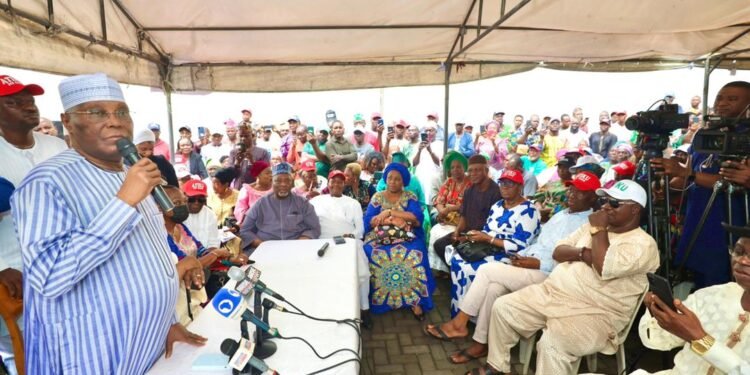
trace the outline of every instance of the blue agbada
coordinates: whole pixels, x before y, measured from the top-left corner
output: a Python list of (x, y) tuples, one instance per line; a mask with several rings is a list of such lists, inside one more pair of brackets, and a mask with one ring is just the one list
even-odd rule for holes
[[(433, 309), (433, 301), (431, 295), (435, 287), (435, 282), (430, 271), (422, 225), (424, 218), (421, 207), (413, 193), (404, 190), (397, 202), (392, 203), (385, 199), (385, 192), (377, 192), (373, 197), (364, 216), (364, 222), (366, 235), (364, 249), (370, 263), (371, 280), (370, 287), (370, 310), (374, 313), (382, 313), (392, 310), (414, 306), (419, 306), (425, 311)], [(386, 209), (409, 212), (415, 216), (419, 225), (411, 228), (407, 233), (396, 231), (391, 225), (371, 226), (372, 219)], [(406, 182), (410, 178), (408, 170), (404, 167), (391, 165), (384, 171), (384, 176), (393, 172), (399, 173)], [(398, 240), (397, 235), (389, 235), (396, 232), (402, 234)]]

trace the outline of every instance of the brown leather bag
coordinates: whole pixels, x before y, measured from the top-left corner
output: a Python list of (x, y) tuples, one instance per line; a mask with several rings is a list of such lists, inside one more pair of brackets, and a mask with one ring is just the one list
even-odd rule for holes
[(3, 318), (8, 328), (11, 338), (15, 358), (15, 362), (18, 373), (21, 375), (25, 375), (25, 362), (23, 336), (17, 324), (17, 320), (23, 311), (23, 300), (11, 297), (5, 285), (0, 284), (0, 314)]

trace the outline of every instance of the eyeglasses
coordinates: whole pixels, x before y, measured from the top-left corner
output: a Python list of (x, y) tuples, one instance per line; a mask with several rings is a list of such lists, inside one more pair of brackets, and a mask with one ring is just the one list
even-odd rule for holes
[(189, 197), (188, 199), (188, 203), (196, 203), (196, 202), (204, 204), (208, 201), (207, 200), (205, 197)]
[(133, 112), (126, 110), (120, 110), (113, 112), (108, 112), (100, 110), (91, 110), (87, 111), (80, 111), (66, 112), (69, 114), (76, 114), (86, 116), (92, 121), (97, 122), (103, 122), (109, 119), (112, 115), (118, 120), (126, 120), (130, 119)]
[(750, 260), (750, 253), (746, 253), (743, 247), (741, 246), (735, 246), (734, 248), (729, 250), (729, 253), (732, 258), (739, 258), (737, 259), (744, 257)]
[(611, 198), (601, 197), (603, 198), (599, 198), (599, 203), (602, 207), (603, 206), (608, 203), (611, 208), (616, 209), (620, 207), (620, 205), (631, 204), (635, 203), (626, 201), (618, 200)]
[(515, 187), (517, 184), (514, 182), (510, 180), (504, 179), (502, 179), (498, 181), (499, 186), (502, 187), (506, 188)]

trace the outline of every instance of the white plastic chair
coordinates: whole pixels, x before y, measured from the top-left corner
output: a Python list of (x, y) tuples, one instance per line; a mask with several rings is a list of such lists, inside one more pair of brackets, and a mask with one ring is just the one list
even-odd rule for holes
[[(629, 322), (623, 330), (618, 333), (617, 342), (616, 360), (618, 369), (617, 374), (622, 374), (625, 370), (627, 365), (626, 361), (624, 343), (633, 324), (646, 293), (648, 292), (648, 287), (641, 294), (633, 311)], [(520, 347), (519, 354), (519, 359), (523, 367), (522, 371), (522, 375), (527, 375), (530, 363), (531, 356), (535, 346), (539, 334), (538, 332), (528, 338), (521, 338), (519, 342)], [(587, 364), (590, 372), (596, 372), (598, 359), (597, 360), (598, 352), (590, 355), (586, 355)], [(577, 373), (581, 362), (581, 358), (579, 358), (573, 365), (574, 373)]]

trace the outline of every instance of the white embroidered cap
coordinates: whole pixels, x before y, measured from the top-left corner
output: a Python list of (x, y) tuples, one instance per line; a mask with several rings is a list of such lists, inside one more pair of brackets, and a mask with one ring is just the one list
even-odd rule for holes
[(66, 111), (80, 104), (95, 101), (114, 101), (125, 102), (123, 93), (119, 85), (116, 81), (102, 73), (80, 75), (69, 77), (61, 81), (58, 87), (64, 110)]
[(155, 136), (153, 132), (147, 128), (146, 129), (142, 129), (134, 133), (133, 140), (133, 144), (137, 145), (144, 142), (155, 142)]

